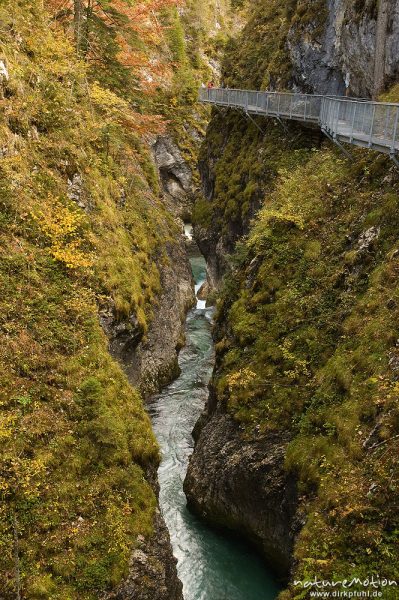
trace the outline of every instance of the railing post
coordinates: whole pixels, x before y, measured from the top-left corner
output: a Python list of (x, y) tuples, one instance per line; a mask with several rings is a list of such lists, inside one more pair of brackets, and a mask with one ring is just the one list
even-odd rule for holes
[(335, 131), (334, 129), (335, 136), (337, 135), (339, 126), (339, 122), (340, 106), (340, 102), (336, 100), (335, 103), (336, 103), (337, 111), (335, 125)]
[(356, 116), (357, 108), (358, 104), (356, 101), (354, 104), (354, 109), (353, 114), (351, 132), (350, 141), (352, 144), (353, 140), (354, 132), (354, 128)]
[(279, 117), (280, 115), (280, 104), (281, 96), (282, 95), (278, 94), (278, 98), (277, 113)]
[(305, 96), (305, 102), (304, 115), (304, 119), (306, 122), (307, 118), (307, 96)]
[(365, 119), (365, 113), (366, 115), (365, 107), (367, 106), (364, 102), (363, 106), (363, 110), (362, 127), (362, 133), (364, 133)]
[(267, 116), (269, 113), (269, 109), (270, 95), (267, 93), (266, 111)]
[(388, 126), (390, 116), (391, 108), (389, 105), (387, 108), (387, 115), (385, 121), (384, 136), (384, 140), (386, 139)]
[(318, 120), (321, 127), (322, 129), (323, 127), (323, 123), (325, 120), (325, 100), (323, 97), (320, 104), (319, 116)]
[(328, 117), (329, 129), (330, 133), (333, 134), (334, 126), (335, 105), (334, 101), (331, 99), (329, 99), (329, 113)]
[(372, 145), (373, 132), (375, 117), (376, 109), (376, 105), (374, 103), (373, 107), (373, 111), (371, 125), (370, 129), (369, 142), (369, 146), (371, 149)]
[(326, 128), (328, 129), (329, 125), (329, 117), (331, 108), (331, 104), (329, 100), (330, 99), (323, 99), (324, 105), (324, 120)]

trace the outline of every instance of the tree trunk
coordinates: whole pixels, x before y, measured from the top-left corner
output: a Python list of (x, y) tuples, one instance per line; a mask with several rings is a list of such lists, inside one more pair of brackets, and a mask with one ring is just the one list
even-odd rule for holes
[(90, 26), (93, 15), (93, 0), (88, 0), (84, 12), (84, 17), (82, 37), (81, 44), (81, 56), (86, 57), (89, 51), (89, 44)]
[(375, 55), (374, 76), (374, 85), (373, 96), (375, 100), (383, 89), (384, 86), (385, 72), (386, 42), (387, 36), (388, 21), (389, 13), (389, 0), (378, 0), (378, 13), (376, 33)]
[(79, 56), (81, 53), (82, 48), (83, 32), (84, 26), (83, 21), (84, 9), (83, 0), (74, 0), (74, 32), (76, 49)]

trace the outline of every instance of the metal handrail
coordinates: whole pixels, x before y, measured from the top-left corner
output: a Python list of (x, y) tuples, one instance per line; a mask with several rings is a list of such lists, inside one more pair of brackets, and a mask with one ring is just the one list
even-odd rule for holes
[[(276, 95), (278, 94), (283, 95), (294, 96), (298, 94), (303, 95), (307, 95), (313, 97), (327, 97), (340, 99), (347, 100), (351, 100), (363, 102), (368, 102), (372, 101), (368, 98), (364, 98), (348, 96), (337, 95), (331, 94), (326, 95), (320, 94), (308, 94), (300, 92), (273, 91), (263, 90), (244, 90), (240, 88), (211, 88), (209, 89), (230, 91), (239, 92), (255, 92), (261, 94), (265, 94)], [(206, 92), (208, 88), (205, 87), (200, 89)]]
[(302, 122), (316, 124), (330, 137), (338, 143), (343, 141), (352, 144), (370, 148), (387, 153), (394, 157), (399, 149), (399, 104), (393, 103), (316, 94), (307, 94), (287, 92), (275, 92), (221, 88), (200, 89), (200, 101), (222, 106), (235, 107), (244, 109), (247, 114), (255, 114), (280, 118), (297, 120)]

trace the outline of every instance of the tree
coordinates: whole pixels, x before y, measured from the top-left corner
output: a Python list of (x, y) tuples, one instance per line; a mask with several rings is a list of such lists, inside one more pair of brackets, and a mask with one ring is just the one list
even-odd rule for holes
[(166, 9), (177, 5), (179, 0), (144, 0), (139, 1), (129, 0), (46, 0), (48, 6), (52, 12), (56, 21), (62, 23), (67, 28), (73, 24), (74, 39), (78, 54), (85, 60), (104, 65), (110, 60), (119, 62), (121, 67), (133, 71), (135, 80), (149, 89), (153, 82), (160, 83), (167, 66), (160, 50), (164, 43), (163, 28), (160, 23), (159, 14)]
[(82, 37), (83, 19), (83, 15), (84, 9), (82, 0), (74, 0), (74, 26), (75, 42), (78, 53), (79, 53), (82, 45)]

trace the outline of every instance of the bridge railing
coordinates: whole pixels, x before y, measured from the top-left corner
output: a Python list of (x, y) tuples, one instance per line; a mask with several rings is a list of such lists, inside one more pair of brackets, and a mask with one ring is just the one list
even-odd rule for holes
[(393, 154), (399, 150), (399, 105), (391, 103), (381, 103), (360, 99), (341, 97), (314, 95), (296, 93), (272, 92), (215, 88), (207, 89), (203, 87), (200, 91), (200, 101), (217, 105), (243, 108), (247, 113), (278, 117), (317, 124), (327, 133), (334, 138), (357, 145), (368, 147)]
[(323, 99), (320, 120), (321, 127), (329, 133), (352, 143), (372, 147), (380, 146), (384, 149), (388, 148), (394, 153), (399, 144), (399, 106), (395, 104), (372, 102), (360, 102), (353, 100), (327, 97)]
[(272, 92), (249, 91), (244, 90), (211, 88), (211, 89), (202, 88), (200, 91), (200, 101), (223, 106), (240, 107), (252, 114), (261, 114), (280, 117), (297, 120), (318, 123), (321, 109), (322, 96)]

